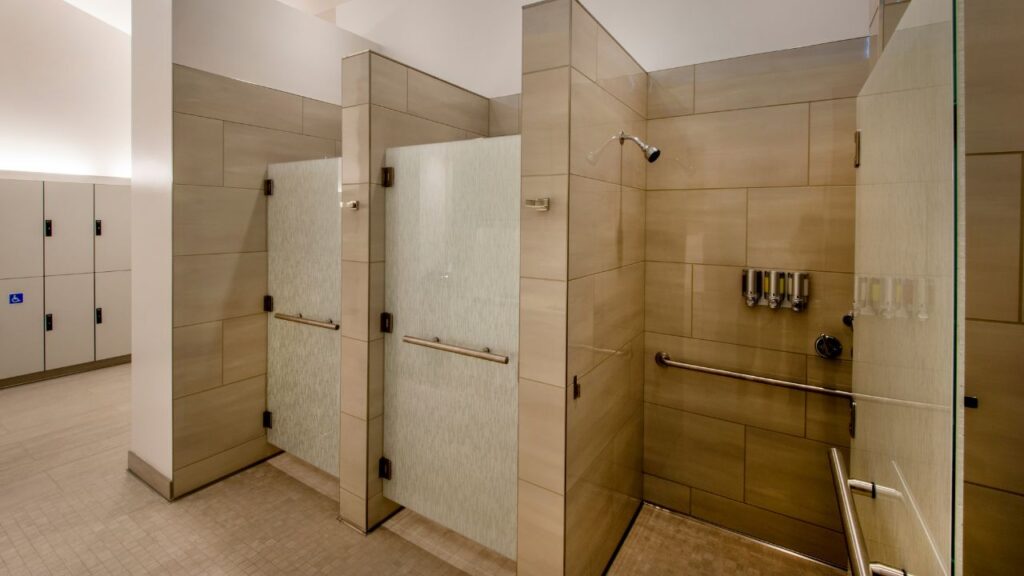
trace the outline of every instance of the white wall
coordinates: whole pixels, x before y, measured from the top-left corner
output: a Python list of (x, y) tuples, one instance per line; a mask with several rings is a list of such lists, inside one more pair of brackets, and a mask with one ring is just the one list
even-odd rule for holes
[(371, 42), (314, 16), (300, 12), (275, 0), (174, 0), (173, 18), (174, 26), (173, 62), (233, 78), (340, 105), (341, 101), (341, 59), (347, 55), (378, 46)]
[(0, 0), (0, 160), (0, 170), (6, 171), (127, 177), (131, 175), (130, 109), (131, 103), (130, 59), (131, 36), (60, 0)]

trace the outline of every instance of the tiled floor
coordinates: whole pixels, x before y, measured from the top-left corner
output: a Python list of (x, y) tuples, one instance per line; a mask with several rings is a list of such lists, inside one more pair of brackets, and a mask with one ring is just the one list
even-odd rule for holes
[[(182, 574), (241, 575), (267, 574), (438, 575), (500, 576), (513, 574), (514, 564), (410, 512), (402, 512), (370, 536), (362, 536), (337, 521), (337, 501), (331, 498), (332, 485), (287, 458), (261, 464), (170, 504), (125, 471), (129, 431), (129, 365), (0, 391), (0, 575)], [(723, 531), (655, 509), (644, 510), (611, 572), (616, 575), (647, 574), (801, 574), (834, 576), (839, 573)]]

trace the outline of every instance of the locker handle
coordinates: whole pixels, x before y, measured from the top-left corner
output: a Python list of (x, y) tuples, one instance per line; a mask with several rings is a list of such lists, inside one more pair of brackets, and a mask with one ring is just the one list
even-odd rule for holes
[(102, 234), (102, 220), (95, 220), (95, 235), (97, 236), (101, 236)]
[(96, 308), (95, 316), (96, 320), (96, 324), (102, 324), (103, 322), (103, 312), (102, 308)]
[(44, 235), (47, 237), (53, 237), (53, 225), (52, 220), (48, 219), (44, 221)]
[(53, 321), (53, 314), (45, 314), (45, 331), (52, 331), (54, 326)]

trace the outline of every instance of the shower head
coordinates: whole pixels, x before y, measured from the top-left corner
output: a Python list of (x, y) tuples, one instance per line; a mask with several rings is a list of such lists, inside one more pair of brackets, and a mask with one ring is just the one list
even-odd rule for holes
[(649, 145), (636, 136), (629, 135), (624, 132), (620, 131), (618, 138), (621, 144), (628, 140), (632, 141), (638, 145), (643, 152), (648, 162), (653, 163), (660, 157), (661, 152), (657, 147)]

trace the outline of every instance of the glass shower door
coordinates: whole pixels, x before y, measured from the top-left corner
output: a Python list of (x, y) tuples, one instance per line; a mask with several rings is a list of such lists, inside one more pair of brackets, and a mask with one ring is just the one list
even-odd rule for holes
[(386, 189), (386, 221), (385, 310), (392, 315), (392, 332), (385, 335), (384, 456), (392, 462), (391, 479), (384, 481), (384, 496), (508, 557), (515, 557), (516, 531), (516, 479), (519, 258), (519, 136), (390, 149), (386, 164), (394, 168), (394, 187)]
[(341, 277), (340, 158), (270, 165), (268, 172), (273, 184), (273, 194), (267, 198), (268, 290), (274, 301), (274, 311), (268, 321), (267, 409), (272, 413), (272, 427), (266, 431), (269, 442), (334, 476), (338, 476), (340, 357), (340, 334), (337, 323), (340, 319)]

